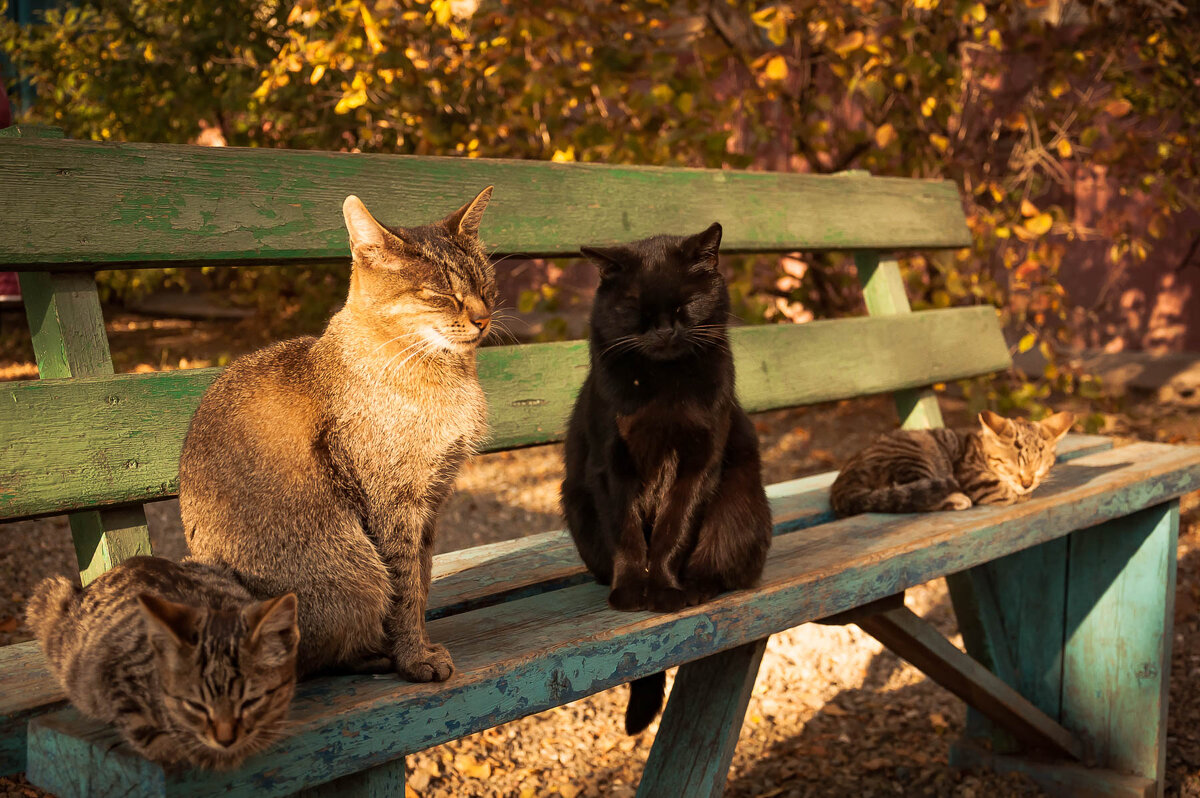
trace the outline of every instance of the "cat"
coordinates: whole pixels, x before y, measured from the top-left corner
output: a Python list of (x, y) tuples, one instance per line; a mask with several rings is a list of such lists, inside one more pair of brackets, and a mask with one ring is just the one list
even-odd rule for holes
[(897, 430), (883, 435), (866, 448), (854, 455), (837, 477), (831, 489), (831, 503), (836, 516), (841, 517), (867, 512), (900, 513), (967, 509), (977, 504), (1006, 505), (1023, 499), (1039, 486), (1055, 462), (1057, 442), (1070, 430), (1075, 417), (1069, 412), (1057, 413), (1040, 422), (1004, 418), (990, 411), (979, 414), (979, 429)]
[[(734, 394), (734, 365), (725, 329), (731, 302), (717, 263), (722, 226), (715, 224), (691, 237), (660, 235), (622, 246), (581, 250), (599, 267), (601, 278), (590, 319), (590, 370), (571, 415), (565, 448), (565, 475), (560, 496), (569, 529), (584, 564), (602, 585), (612, 585), (607, 601), (614, 609), (669, 612), (707, 601), (722, 591), (751, 587), (761, 575), (772, 534), (772, 519), (762, 482), (757, 436)], [(625, 727), (633, 735), (648, 726), (661, 707), (665, 677), (660, 673), (633, 682)]]
[(486, 436), (486, 403), (476, 374), (475, 351), (488, 332), (496, 293), (493, 269), (477, 235), (481, 218), (493, 190), (489, 187), (444, 220), (419, 227), (386, 227), (375, 220), (358, 198), (349, 196), (342, 207), (353, 256), (348, 299), (320, 336), (285, 341), (235, 360), (206, 392), (186, 434), (180, 465), (180, 504), (185, 535), (194, 557), (232, 567), (255, 596), (295, 592), (299, 600), (300, 674), (395, 671), (412, 682), (443, 681), (454, 671), (449, 651), (429, 639), (424, 622), (436, 519), (462, 463)]
[(138, 556), (125, 561), (82, 589), (60, 575), (40, 582), (26, 612), (52, 672), (72, 702), (85, 715), (113, 724), (135, 752), (164, 765), (226, 769), (237, 768), (248, 755), (267, 748), (281, 732), (296, 683), (295, 668), (298, 634), (294, 594), (256, 602), (228, 570), (191, 561), (177, 564), (160, 558)]

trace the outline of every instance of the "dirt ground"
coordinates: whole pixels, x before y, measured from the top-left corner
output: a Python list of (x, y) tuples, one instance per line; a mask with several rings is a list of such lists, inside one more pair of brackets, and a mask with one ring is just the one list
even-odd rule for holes
[[(810, 624), (771, 637), (740, 738), (727, 789), (729, 796), (955, 796), (960, 798), (1039, 795), (1038, 788), (1020, 778), (956, 772), (948, 767), (948, 745), (964, 729), (964, 706), (854, 626), (828, 627)], [(620, 731), (627, 690), (621, 687), (409, 757), (408, 796), (451, 798), (462, 796), (632, 796), (658, 725), (634, 739)], [(441, 524), (438, 550), (445, 551), (562, 527), (556, 495), (561, 473), (561, 447), (551, 446), (477, 457), (465, 467)], [(1168, 751), (1168, 795), (1200, 798), (1200, 510), (1195, 496), (1187, 498), (1180, 540)], [(782, 411), (756, 417), (768, 482), (826, 471), (897, 420), (889, 400), (873, 399)], [(214, 365), (260, 343), (259, 337), (226, 323), (139, 319), (118, 314), (109, 317), (117, 371)], [(5, 524), (0, 533), (0, 645), (31, 638), (21, 616), (32, 586), (49, 574), (74, 572), (73, 551), (65, 518)], [(1200, 411), (1134, 403), (1108, 415), (1106, 432), (1119, 438), (1200, 443)], [(908, 605), (960, 644), (944, 581), (938, 580), (908, 592)], [(171, 558), (185, 554), (175, 501), (148, 506), (155, 552)], [(5, 313), (0, 345), (0, 380), (35, 377), (27, 342), (12, 332), (13, 315)], [(22, 780), (0, 780), (0, 797), (43, 795)], [(949, 424), (966, 421), (961, 404), (943, 401)]]

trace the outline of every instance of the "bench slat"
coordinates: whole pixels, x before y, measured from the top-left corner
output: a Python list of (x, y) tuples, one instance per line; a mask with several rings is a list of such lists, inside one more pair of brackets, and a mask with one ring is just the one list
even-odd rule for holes
[(574, 256), (581, 245), (626, 242), (657, 233), (692, 233), (715, 221), (723, 222), (726, 251), (775, 252), (803, 249), (859, 249), (957, 248), (971, 245), (957, 188), (952, 182), (848, 175), (814, 175), (524, 161), (317, 152), (16, 138), (0, 140), (0, 210), (7, 232), (0, 240), (0, 264), (18, 270), (185, 265), (236, 265), (323, 261), (349, 263), (348, 242), (340, 211), (345, 196), (357, 193), (378, 218), (393, 225), (419, 225), (454, 210), (488, 184), (496, 187), (495, 197), (483, 221), (482, 239), (499, 254)]
[[(64, 380), (7, 382), (0, 386), (0, 518), (8, 519), (168, 498), (177, 493), (178, 459), (187, 425), (203, 392), (220, 372), (216, 368)], [(921, 312), (893, 318), (857, 318), (806, 324), (737, 328), (730, 332), (738, 370), (738, 393), (750, 412), (872, 394), (1007, 369), (1011, 361), (993, 308), (985, 306)], [(560, 441), (571, 406), (587, 371), (587, 343), (577, 342), (486, 348), (479, 355), (480, 377), (488, 397), (492, 435), (487, 451)]]
[[(434, 620), (458, 613), (584, 583), (590, 581), (567, 532), (554, 531), (443, 554), (435, 556), (427, 619)], [(0, 775), (24, 770), (25, 756), (25, 725), (29, 718), (62, 704), (64, 695), (48, 671), (35, 641), (0, 648), (0, 674), (14, 674), (16, 689), (0, 692)], [(776, 535), (813, 526), (833, 520), (827, 492), (837, 473), (829, 472), (768, 486)], [(1061, 441), (1058, 452), (1060, 463), (1111, 448), (1112, 440), (1100, 436), (1072, 435)]]
[[(613, 612), (604, 603), (605, 588), (589, 583), (432, 622), (429, 634), (453, 650), (459, 670), (446, 684), (406, 685), (389, 676), (318, 680), (302, 686), (293, 710), (294, 734), (235, 774), (186, 773), (171, 777), (117, 747), (99, 774), (95, 757), (118, 742), (111, 730), (68, 709), (30, 724), (30, 776), (34, 783), (67, 798), (81, 793), (70, 777), (88, 772), (94, 794), (103, 774), (144, 784), (164, 783), (167, 795), (280, 795), (389, 761), (405, 754), (567, 702), (650, 673), (758, 639), (775, 632), (860, 605), (922, 583), (1147, 507), (1157, 505), (1200, 487), (1200, 448), (1141, 443), (1081, 457), (1060, 466), (1050, 484), (1028, 501), (1013, 506), (911, 516), (857, 516), (777, 538), (758, 589), (723, 595), (711, 603), (670, 615)], [(113, 782), (113, 793), (133, 785)]]

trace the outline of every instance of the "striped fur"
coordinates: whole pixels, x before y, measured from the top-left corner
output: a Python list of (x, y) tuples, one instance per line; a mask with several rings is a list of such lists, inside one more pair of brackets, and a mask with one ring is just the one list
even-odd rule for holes
[(486, 402), (476, 374), (475, 351), (490, 329), (495, 295), (494, 273), (476, 233), (492, 189), (488, 189), (438, 223), (413, 228), (385, 227), (375, 220), (356, 197), (348, 197), (343, 207), (353, 258), (349, 298), (320, 337), (285, 341), (236, 359), (206, 392), (189, 426), (180, 461), (180, 506), (185, 535), (195, 558), (231, 567), (255, 597), (296, 593), (301, 637), (298, 670), (302, 678), (319, 673), (394, 670), (411, 681), (444, 681), (454, 670), (449, 651), (429, 639), (424, 620), (437, 515), (462, 465), (486, 435)]
[(983, 411), (978, 430), (899, 430), (887, 433), (852, 458), (838, 476), (831, 489), (831, 503), (838, 518), (866, 512), (897, 513), (966, 509), (976, 504), (1010, 504), (1025, 497), (1039, 486), (1055, 461), (1057, 443), (1069, 430), (1074, 418), (1070, 412), (1057, 413), (1040, 422), (1004, 418), (989, 411)]
[(296, 602), (294, 595), (258, 602), (224, 569), (187, 561), (180, 564), (153, 557), (134, 557), (81, 589), (60, 575), (40, 582), (26, 612), (51, 670), (71, 700), (84, 714), (113, 724), (135, 751), (162, 764), (219, 769), (236, 768), (247, 756), (270, 745), (281, 731), (294, 690), (297, 639)]

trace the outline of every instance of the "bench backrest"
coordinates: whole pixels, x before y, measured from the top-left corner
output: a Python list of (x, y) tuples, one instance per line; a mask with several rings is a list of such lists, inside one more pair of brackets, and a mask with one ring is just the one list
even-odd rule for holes
[[(354, 192), (382, 219), (395, 224), (423, 224), (489, 184), (496, 188), (480, 234), (497, 255), (573, 256), (581, 245), (623, 242), (660, 232), (690, 233), (717, 219), (724, 225), (724, 251), (855, 250), (872, 317), (733, 330), (740, 399), (754, 411), (902, 390), (902, 414), (909, 423), (939, 423), (935, 406), (913, 388), (1008, 368), (1010, 357), (991, 306), (909, 313), (895, 262), (879, 260), (880, 251), (959, 248), (970, 243), (956, 187), (948, 182), (846, 175), (833, 176), (137, 144), (110, 144), (11, 135), (0, 139), (0, 269), (20, 271), (42, 380), (0, 384), (0, 519), (132, 506), (176, 494), (178, 454), (190, 416), (217, 368), (114, 376), (92, 275), (95, 269), (195, 265), (292, 264), (315, 261), (348, 263), (348, 244), (339, 212), (342, 199)], [(493, 450), (557, 441), (588, 364), (585, 342), (486, 348), (479, 356), (481, 377), (489, 399)], [(118, 551), (96, 554), (78, 550), (101, 570), (124, 556)], [(141, 522), (118, 511), (106, 523), (137, 527)]]

